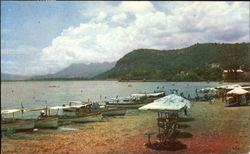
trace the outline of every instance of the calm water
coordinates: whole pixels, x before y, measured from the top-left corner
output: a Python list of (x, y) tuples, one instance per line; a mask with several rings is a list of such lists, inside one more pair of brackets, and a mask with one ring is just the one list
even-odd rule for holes
[[(179, 93), (183, 92), (186, 97), (189, 93), (192, 98), (195, 93), (195, 89), (205, 88), (208, 87), (212, 87), (220, 85), (218, 82), (209, 82), (211, 83), (203, 82), (128, 82), (106, 81), (35, 81), (25, 82), (19, 81), (21, 82), (1, 82), (1, 109), (17, 109), (21, 107), (21, 102), (25, 108), (29, 108), (40, 107), (45, 106), (45, 100), (48, 106), (55, 106), (69, 103), (69, 101), (78, 100), (87, 101), (88, 99), (93, 100), (105, 100), (105, 96), (107, 99), (118, 96), (121, 97), (126, 97), (133, 93), (136, 93), (145, 91), (154, 90), (158, 87), (164, 88), (166, 94), (170, 94), (170, 89), (177, 89)], [(25, 116), (34, 116), (38, 113), (25, 113)]]

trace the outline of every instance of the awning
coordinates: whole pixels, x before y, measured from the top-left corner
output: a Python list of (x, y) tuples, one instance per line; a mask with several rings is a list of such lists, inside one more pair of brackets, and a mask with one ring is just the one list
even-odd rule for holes
[(173, 111), (175, 110), (176, 111), (180, 110), (186, 107), (189, 108), (191, 108), (191, 104), (189, 100), (183, 98), (183, 97), (173, 94), (166, 96), (162, 98), (156, 100), (152, 103), (146, 105), (139, 108), (139, 110), (156, 110), (160, 111), (164, 110)]
[(248, 91), (241, 88), (242, 87), (239, 87), (235, 88), (232, 90), (226, 93), (229, 94), (235, 94), (242, 95), (248, 93)]
[(11, 109), (7, 110), (1, 110), (1, 114), (8, 114), (18, 112), (25, 112), (28, 110), (22, 109), (24, 110), (20, 109)]

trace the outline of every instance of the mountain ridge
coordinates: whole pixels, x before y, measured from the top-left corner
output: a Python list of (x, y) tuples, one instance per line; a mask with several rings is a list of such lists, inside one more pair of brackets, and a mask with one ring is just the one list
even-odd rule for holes
[(250, 61), (250, 43), (237, 43), (233, 44), (225, 43), (197, 43), (195, 44), (181, 49), (167, 50), (143, 49), (137, 49), (130, 52), (117, 61), (115, 67), (108, 71), (97, 76), (96, 78), (100, 79), (104, 79), (115, 78), (119, 80), (154, 80), (177, 81), (215, 81), (222, 80), (222, 73), (224, 69), (232, 70), (241, 67), (243, 67), (244, 70), (249, 71)]

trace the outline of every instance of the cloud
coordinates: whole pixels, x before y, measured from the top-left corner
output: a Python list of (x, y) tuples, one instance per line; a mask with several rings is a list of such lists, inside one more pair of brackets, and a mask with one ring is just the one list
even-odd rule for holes
[(100, 12), (97, 17), (92, 19), (91, 22), (101, 22), (107, 17), (107, 13), (103, 12)]
[(126, 18), (127, 20), (127, 15), (125, 13), (121, 13), (121, 14), (114, 15), (111, 20), (114, 22), (120, 23), (124, 21)]
[(40, 51), (39, 49), (31, 46), (19, 45), (21, 46), (19, 46), (15, 49), (11, 49), (9, 48), (5, 49), (1, 49), (1, 53), (4, 54), (18, 54), (16, 55), (21, 54), (31, 54), (36, 53)]
[(128, 12), (134, 14), (141, 14), (154, 11), (155, 9), (152, 3), (145, 1), (123, 1), (125, 2), (121, 2), (121, 4), (119, 6), (119, 10), (126, 12)]
[[(41, 69), (41, 72), (55, 72), (73, 63), (84, 62), (84, 63), (112, 61), (118, 60), (127, 53), (134, 49), (141, 48), (170, 49), (182, 48), (196, 43), (213, 42), (249, 42), (249, 2), (234, 2), (230, 3), (224, 2), (168, 2), (126, 1), (117, 3), (107, 2), (96, 3), (92, 2), (83, 2), (83, 8), (80, 12), (85, 19), (78, 26), (65, 29), (56, 37), (52, 40), (50, 45), (42, 49), (38, 57), (39, 66), (34, 61), (29, 63), (32, 65), (29, 72), (38, 72), (37, 70)], [(21, 51), (21, 46), (19, 50), (11, 51), (15, 53)], [(31, 51), (33, 50), (26, 47), (26, 51)]]

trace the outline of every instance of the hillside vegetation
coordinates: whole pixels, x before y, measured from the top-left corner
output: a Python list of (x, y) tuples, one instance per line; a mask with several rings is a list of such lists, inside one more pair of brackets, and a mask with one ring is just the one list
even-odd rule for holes
[[(232, 44), (228, 44), (208, 43), (200, 44), (196, 44), (186, 48), (174, 50), (164, 50), (144, 49), (140, 49), (134, 50), (127, 54), (116, 63), (115, 67), (108, 71), (97, 76), (96, 78), (101, 79), (107, 79), (132, 80), (155, 80), (178, 81), (215, 81), (222, 80), (222, 75), (224, 68), (233, 72), (233, 71), (241, 67), (245, 71), (249, 71), (250, 65), (250, 43)], [(229, 80), (237, 80), (237, 76), (234, 72), (235, 76), (233, 75), (230, 76)], [(243, 80), (249, 80), (247, 79), (240, 79)]]

